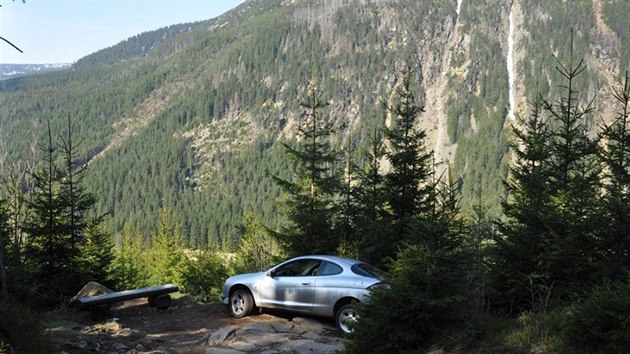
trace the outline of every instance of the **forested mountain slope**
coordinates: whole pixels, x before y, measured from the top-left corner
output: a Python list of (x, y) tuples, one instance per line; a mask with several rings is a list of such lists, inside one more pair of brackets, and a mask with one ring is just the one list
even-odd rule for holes
[(48, 118), (56, 135), (63, 134), (68, 116), (73, 119), (75, 136), (81, 139), (81, 162), (89, 163), (88, 182), (100, 197), (99, 211), (110, 215), (110, 222), (118, 230), (127, 222), (152, 231), (162, 207), (173, 210), (192, 246), (233, 245), (244, 213), (253, 210), (272, 228), (280, 222), (275, 203), (280, 191), (270, 178), (274, 175), (286, 176), (291, 166), (280, 143), (293, 138), (301, 113), (297, 101), (309, 79), (318, 78), (330, 103), (326, 111), (336, 119), (338, 131), (336, 145), (366, 146), (375, 129), (390, 123), (384, 104), (392, 97), (405, 62), (412, 62), (418, 74), (418, 93), (427, 106), (420, 120), (427, 131), (440, 167), (451, 165), (453, 174), (463, 181), (463, 205), (465, 210), (481, 196), (485, 206), (497, 211), (510, 156), (508, 147), (510, 115), (527, 112), (527, 101), (540, 93), (553, 96), (556, 75), (553, 54), (563, 59), (568, 57), (571, 28), (574, 34), (575, 54), (589, 65), (580, 89), (587, 99), (597, 96), (593, 125), (609, 115), (610, 86), (630, 67), (630, 28), (627, 21), (630, 5), (626, 0), (536, 1), (531, 0), (437, 1), (395, 0), (250, 0), (221, 17), (198, 23), (173, 26), (137, 36), (84, 58), (64, 72), (0, 81), (0, 156), (3, 167), (16, 160), (35, 160), (36, 144), (43, 139)]

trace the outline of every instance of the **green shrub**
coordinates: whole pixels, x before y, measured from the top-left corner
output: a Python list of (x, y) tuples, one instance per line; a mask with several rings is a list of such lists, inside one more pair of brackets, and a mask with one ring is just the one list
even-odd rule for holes
[(17, 353), (52, 353), (54, 350), (51, 338), (47, 335), (42, 324), (36, 314), (31, 310), (25, 306), (13, 300), (8, 299), (6, 300), (0, 300), (0, 352), (11, 352), (6, 349), (10, 346)]
[(597, 287), (579, 301), (566, 308), (558, 325), (564, 344), (572, 351), (582, 351), (600, 353), (625, 353), (630, 352), (630, 281), (610, 283)]
[(545, 353), (554, 353), (559, 351), (560, 344), (557, 333), (554, 329), (557, 319), (557, 311), (549, 313), (545, 311), (525, 311), (512, 321), (502, 337), (504, 344), (513, 350), (522, 352)]
[(265, 271), (285, 257), (278, 243), (269, 233), (258, 218), (252, 213), (247, 213), (244, 218), (243, 225), (244, 232), (235, 255), (234, 264), (234, 273), (246, 273)]
[(192, 296), (201, 301), (208, 302), (218, 300), (224, 282), (228, 275), (224, 259), (219, 255), (211, 251), (200, 251), (196, 256), (188, 257), (185, 263), (185, 270), (182, 275), (183, 281), (184, 292)]

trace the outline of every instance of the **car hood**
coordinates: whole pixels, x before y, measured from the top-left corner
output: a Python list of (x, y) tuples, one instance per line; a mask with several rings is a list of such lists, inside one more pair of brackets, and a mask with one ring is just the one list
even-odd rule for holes
[(249, 273), (236, 275), (231, 277), (226, 280), (226, 283), (234, 284), (238, 283), (249, 284), (258, 280), (264, 276), (265, 276), (266, 272), (258, 272), (256, 273)]

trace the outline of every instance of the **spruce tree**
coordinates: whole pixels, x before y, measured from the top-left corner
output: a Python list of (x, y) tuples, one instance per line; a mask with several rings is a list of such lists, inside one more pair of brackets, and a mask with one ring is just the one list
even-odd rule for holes
[[(60, 182), (60, 195), (64, 210), (63, 212), (64, 216), (65, 232), (69, 235), (70, 241), (70, 247), (78, 256), (78, 249), (82, 244), (85, 238), (84, 231), (88, 226), (87, 215), (87, 211), (93, 208), (96, 203), (96, 199), (94, 195), (88, 192), (84, 184), (84, 180), (87, 166), (78, 164), (77, 151), (79, 144), (75, 144), (73, 140), (72, 121), (68, 115), (66, 136), (62, 136), (60, 147), (62, 152), (65, 171), (63, 177)], [(100, 222), (100, 218), (95, 218), (93, 222)]]
[(147, 254), (148, 262), (147, 262), (149, 278), (149, 283), (152, 285), (171, 283), (178, 285), (182, 285), (182, 272), (184, 268), (185, 256), (183, 246), (183, 239), (179, 225), (173, 221), (168, 210), (163, 210), (160, 220), (159, 228), (157, 233), (151, 236), (151, 244)]
[[(377, 244), (387, 248), (381, 255), (392, 258), (391, 266), (385, 277), (388, 287), (373, 290), (370, 300), (363, 307), (360, 321), (356, 323), (355, 339), (349, 348), (351, 352), (370, 353), (415, 351), (428, 348), (438, 338), (462, 326), (467, 312), (466, 291), (466, 271), (470, 266), (469, 258), (464, 250), (463, 230), (464, 225), (459, 212), (460, 185), (449, 176), (445, 178), (436, 174), (432, 153), (426, 151), (423, 131), (415, 128), (414, 123), (422, 108), (415, 103), (415, 97), (411, 88), (411, 72), (408, 68), (403, 74), (403, 81), (398, 91), (400, 101), (393, 110), (397, 117), (395, 126), (386, 130), (386, 136), (390, 140), (391, 148), (387, 155), (392, 169), (385, 177), (384, 182), (386, 190), (385, 197), (391, 214), (380, 220), (392, 220), (391, 231)], [(372, 215), (377, 221), (380, 217), (381, 207), (375, 204)], [(401, 294), (405, 294), (405, 306), (390, 306), (400, 300)], [(373, 153), (374, 158), (379, 155), (380, 148), (375, 143)], [(372, 171), (372, 178), (376, 183), (380, 179), (377, 171)]]
[(597, 201), (600, 189), (599, 178), (601, 170), (596, 154), (597, 148), (596, 140), (590, 136), (591, 128), (589, 124), (593, 110), (593, 100), (583, 105), (584, 99), (576, 87), (577, 79), (587, 69), (582, 59), (576, 63), (573, 53), (573, 38), (571, 37), (569, 58), (566, 66), (559, 61), (557, 69), (565, 81), (560, 88), (564, 91), (556, 101), (542, 100), (545, 113), (549, 115), (554, 131), (549, 142), (550, 164), (548, 183), (552, 206), (546, 225), (550, 238), (545, 240), (541, 262), (550, 276), (547, 282), (554, 283), (557, 294), (562, 297), (570, 296), (572, 292), (580, 291), (583, 284), (590, 282), (595, 273), (596, 259), (594, 239), (596, 230)]
[[(386, 287), (372, 290), (370, 301), (364, 304), (361, 313), (361, 320), (357, 322), (354, 341), (349, 346), (350, 352), (359, 353), (411, 352), (429, 349), (436, 341), (465, 327), (468, 313), (466, 271), (471, 265), (463, 248), (463, 224), (459, 214), (459, 184), (437, 179), (431, 182), (431, 195), (427, 197), (426, 212), (410, 220), (409, 229), (418, 237), (402, 246), (396, 255), (385, 277)], [(390, 306), (400, 301), (401, 295), (405, 297), (404, 306)]]
[(481, 187), (476, 191), (477, 195), (477, 201), (472, 207), (472, 214), (467, 221), (466, 225), (465, 240), (465, 247), (470, 254), (471, 267), (467, 272), (468, 287), (470, 290), (470, 297), (476, 310), (489, 311), (491, 293), (490, 288), (491, 242), (495, 239), (496, 233), (494, 226), (494, 220), (488, 211), (488, 206), (484, 204)]
[(63, 176), (60, 181), (59, 194), (62, 210), (62, 224), (63, 232), (68, 239), (68, 247), (73, 257), (71, 271), (74, 275), (76, 283), (67, 285), (71, 288), (82, 286), (86, 281), (93, 280), (105, 282), (107, 277), (105, 266), (112, 260), (111, 253), (111, 245), (110, 234), (104, 231), (100, 226), (103, 218), (98, 216), (88, 220), (88, 211), (94, 208), (96, 201), (96, 196), (85, 188), (84, 180), (88, 165), (81, 165), (78, 161), (78, 148), (80, 144), (74, 142), (72, 118), (68, 114), (66, 135), (62, 136), (59, 146), (63, 160)]
[(495, 279), (495, 289), (499, 291), (500, 298), (512, 307), (530, 306), (525, 301), (531, 297), (526, 291), (532, 279), (547, 279), (549, 275), (546, 270), (540, 267), (545, 245), (544, 238), (549, 238), (547, 224), (551, 206), (548, 182), (551, 166), (549, 161), (551, 152), (549, 146), (552, 132), (547, 120), (542, 114), (542, 97), (531, 103), (531, 113), (526, 117), (517, 116), (517, 124), (511, 126), (515, 139), (511, 144), (515, 160), (510, 169), (509, 180), (503, 181), (509, 196), (501, 202), (505, 219), (498, 223), (500, 236), (495, 239), (493, 275)]
[(8, 285), (6, 263), (6, 256), (7, 252), (10, 248), (7, 241), (9, 232), (8, 222), (8, 218), (7, 214), (4, 200), (0, 200), (0, 303), (8, 298)]
[(616, 119), (609, 124), (602, 122), (599, 137), (600, 143), (599, 156), (604, 164), (604, 176), (603, 186), (605, 190), (602, 200), (601, 213), (603, 221), (600, 225), (598, 248), (601, 252), (600, 266), (598, 270), (602, 277), (617, 280), (624, 280), (630, 270), (630, 84), (627, 71), (622, 88), (614, 90), (613, 96), (620, 106)]
[(298, 127), (297, 140), (294, 146), (284, 145), (295, 165), (296, 171), (292, 180), (286, 180), (276, 177), (274, 179), (284, 192), (286, 197), (283, 207), (290, 224), (277, 234), (280, 241), (286, 246), (289, 253), (293, 255), (298, 255), (310, 253), (335, 253), (340, 243), (339, 237), (335, 233), (333, 220), (336, 213), (335, 197), (339, 189), (339, 179), (333, 168), (337, 160), (337, 154), (331, 147), (330, 138), (335, 133), (334, 122), (321, 111), (327, 106), (318, 84), (315, 80), (310, 80), (306, 96), (300, 100), (300, 105), (305, 111), (304, 116)]
[(147, 286), (149, 284), (148, 280), (146, 256), (143, 239), (140, 233), (134, 230), (130, 224), (126, 224), (123, 230), (119, 247), (117, 247), (113, 260), (107, 268), (111, 280), (117, 289), (124, 290)]
[(416, 123), (420, 113), (424, 112), (424, 107), (418, 104), (412, 86), (412, 79), (415, 74), (409, 65), (402, 73), (402, 83), (397, 89), (397, 103), (392, 107), (388, 107), (393, 117), (392, 126), (383, 130), (389, 146), (386, 155), (391, 167), (389, 172), (385, 176), (385, 187), (387, 191), (387, 203), (391, 211), (393, 223), (386, 247), (383, 254), (387, 256), (393, 255), (401, 241), (411, 241), (416, 235), (410, 232), (409, 225), (412, 219), (419, 215), (429, 211), (428, 201), (431, 187), (430, 183), (432, 171), (432, 152), (428, 151), (425, 142), (426, 135), (425, 131), (417, 127)]
[(369, 149), (363, 151), (365, 165), (357, 172), (357, 185), (355, 189), (356, 213), (354, 222), (356, 226), (358, 255), (360, 259), (376, 266), (382, 265), (385, 257), (390, 255), (385, 252), (390, 248), (388, 235), (391, 218), (386, 206), (387, 195), (384, 176), (381, 171), (381, 162), (385, 154), (384, 144), (378, 130), (375, 129)]
[(511, 170), (510, 180), (506, 184), (509, 196), (502, 206), (507, 220), (499, 225), (502, 237), (497, 239), (497, 256), (496, 261), (497, 287), (512, 309), (519, 310), (533, 307), (541, 299), (551, 297), (558, 300), (566, 300), (593, 280), (597, 259), (595, 239), (597, 220), (597, 201), (600, 188), (599, 179), (600, 168), (596, 156), (596, 142), (590, 135), (589, 119), (592, 112), (592, 101), (583, 106), (583, 99), (576, 87), (577, 78), (587, 69), (583, 61), (575, 62), (573, 55), (573, 44), (571, 39), (570, 55), (566, 66), (559, 61), (557, 69), (564, 81), (559, 98), (553, 101), (542, 98), (534, 104), (533, 116), (523, 123), (523, 130), (515, 129), (517, 140), (513, 146), (516, 156), (516, 165)]
[(111, 283), (111, 277), (108, 271), (108, 268), (114, 259), (112, 236), (103, 226), (100, 218), (92, 218), (87, 221), (87, 225), (82, 231), (83, 242), (79, 246), (79, 255), (77, 256), (76, 263), (80, 270), (81, 278), (81, 283), (85, 283), (89, 281), (95, 281), (106, 284)]
[(357, 258), (357, 241), (360, 234), (356, 223), (357, 215), (357, 195), (358, 190), (356, 184), (357, 181), (355, 159), (355, 149), (352, 145), (352, 140), (349, 138), (343, 151), (344, 155), (343, 163), (344, 167), (342, 180), (339, 190), (339, 197), (337, 201), (338, 206), (337, 208), (338, 212), (335, 219), (334, 227), (335, 231), (340, 238), (337, 254)]
[(43, 302), (57, 301), (67, 284), (73, 283), (72, 279), (67, 279), (74, 273), (71, 268), (75, 254), (71, 251), (69, 238), (65, 231), (63, 217), (63, 203), (59, 194), (59, 185), (63, 175), (56, 164), (57, 150), (53, 143), (50, 122), (48, 122), (48, 140), (46, 145), (41, 147), (43, 154), (43, 166), (33, 174), (34, 184), (33, 197), (28, 206), (32, 212), (25, 226), (25, 230), (29, 236), (27, 240), (26, 251), (26, 260), (36, 283), (41, 287), (33, 290), (42, 292)]
[(28, 207), (28, 191), (33, 188), (30, 178), (30, 169), (27, 164), (21, 162), (17, 162), (8, 166), (6, 173), (0, 180), (0, 192), (5, 196), (6, 208), (10, 234), (6, 235), (5, 243), (11, 246), (11, 250), (7, 250), (7, 257), (9, 262), (20, 268), (22, 267), (23, 259), (25, 235), (24, 229), (25, 223), (29, 216), (30, 210)]

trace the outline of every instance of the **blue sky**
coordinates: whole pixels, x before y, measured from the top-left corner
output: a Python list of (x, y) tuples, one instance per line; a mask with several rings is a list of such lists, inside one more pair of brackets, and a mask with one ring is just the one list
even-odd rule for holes
[(244, 2), (244, 0), (28, 0), (24, 3), (20, 1), (0, 0), (0, 35), (17, 45), (24, 53), (19, 53), (4, 42), (0, 42), (0, 63), (71, 63), (88, 54), (113, 45), (137, 34), (175, 24), (198, 21), (213, 18)]

